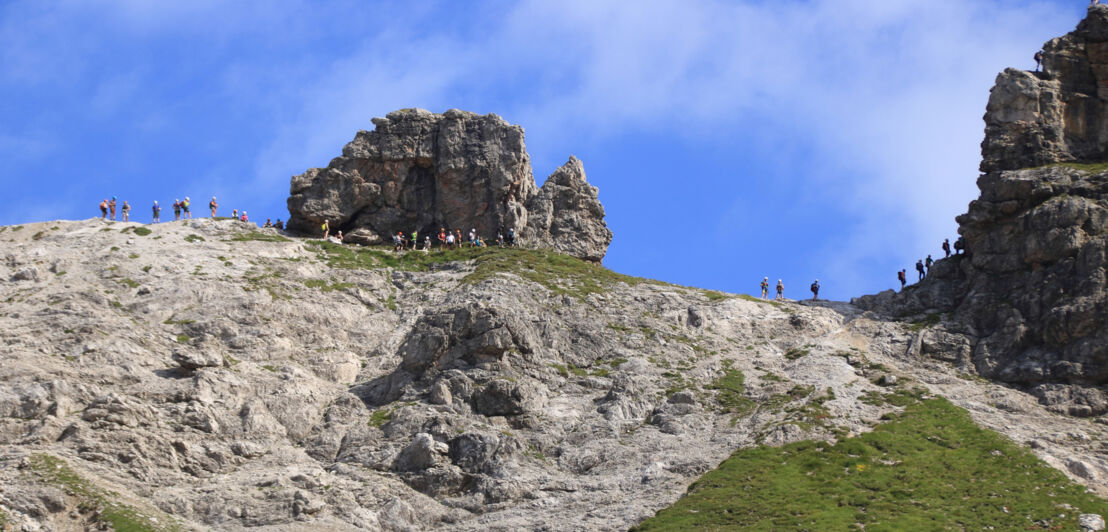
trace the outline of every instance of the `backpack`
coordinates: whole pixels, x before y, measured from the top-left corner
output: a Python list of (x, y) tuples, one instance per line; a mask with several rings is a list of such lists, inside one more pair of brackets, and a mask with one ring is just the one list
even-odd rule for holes
[(816, 292), (819, 290), (819, 286), (818, 283), (814, 283), (816, 282), (812, 283), (810, 287), (811, 291)]

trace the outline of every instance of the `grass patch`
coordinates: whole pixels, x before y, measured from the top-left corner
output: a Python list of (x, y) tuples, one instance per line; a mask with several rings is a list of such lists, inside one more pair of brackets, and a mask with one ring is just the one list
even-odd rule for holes
[(324, 292), (329, 292), (339, 290), (346, 290), (354, 288), (356, 286), (351, 283), (335, 282), (328, 284), (327, 281), (315, 279), (305, 280), (304, 283), (308, 288), (317, 288)]
[(204, 238), (198, 235), (194, 234), (190, 234), (183, 238), (186, 242), (193, 243), (200, 242), (204, 242), (205, 240)]
[(136, 288), (141, 285), (137, 282), (129, 278), (118, 279), (118, 282), (132, 289)]
[(938, 313), (933, 313), (920, 320), (915, 321), (909, 326), (909, 330), (913, 332), (919, 332), (923, 330), (934, 326), (940, 323), (942, 316)]
[(135, 227), (132, 232), (136, 235), (141, 236), (147, 236), (153, 232), (148, 228), (139, 226), (141, 227)]
[(735, 296), (712, 290), (704, 290), (703, 294), (709, 301), (714, 302), (726, 300), (731, 298)]
[(46, 454), (35, 454), (30, 459), (30, 467), (34, 474), (45, 483), (56, 487), (81, 500), (78, 508), (83, 513), (88, 514), (98, 523), (108, 526), (118, 532), (161, 531), (173, 531), (182, 529), (165, 515), (160, 515), (156, 518), (145, 514), (130, 506), (117, 501), (118, 494), (101, 489), (79, 475), (63, 460)]
[[(763, 446), (738, 451), (719, 467), (694, 483), (683, 498), (638, 526), (636, 530), (742, 529), (747, 530), (978, 530), (1079, 529), (1077, 521), (1079, 513), (1107, 514), (1108, 502), (1096, 497), (1006, 438), (976, 426), (965, 411), (940, 398), (914, 403), (892, 421), (858, 437), (844, 439), (833, 445), (822, 441), (799, 442), (776, 448)], [(1073, 505), (1073, 510), (1059, 508), (1063, 504)]]
[(370, 426), (379, 428), (392, 419), (392, 408), (381, 408), (376, 410), (371, 414), (367, 424)]
[(427, 271), (438, 265), (454, 262), (473, 261), (476, 269), (461, 280), (463, 284), (475, 284), (503, 273), (513, 274), (543, 286), (556, 295), (569, 295), (581, 299), (595, 293), (603, 293), (617, 283), (622, 282), (630, 285), (654, 281), (623, 275), (577, 258), (541, 249), (499, 248), (495, 247), (465, 248), (427, 253), (417, 252), (395, 253), (377, 249), (338, 245), (330, 242), (311, 241), (306, 244), (319, 248), (322, 260), (332, 267), (351, 269), (366, 269), (389, 268), (405, 271)]
[(252, 241), (275, 242), (291, 242), (292, 240), (283, 236), (259, 231), (251, 231), (253, 232), (238, 234), (234, 236), (229, 240), (236, 242)]
[(786, 310), (785, 306), (778, 301), (770, 300), (766, 300), (746, 294), (741, 294), (736, 297), (747, 301), (771, 305), (772, 306), (780, 310)]
[(616, 358), (609, 361), (608, 363), (611, 368), (616, 368), (628, 361), (628, 359), (624, 358)]
[(270, 372), (274, 372), (275, 373), (279, 371), (279, 370), (276, 366), (270, 365), (262, 365), (261, 368)]
[(717, 390), (716, 400), (722, 411), (738, 414), (750, 411), (755, 405), (753, 401), (743, 395), (745, 391), (745, 376), (741, 371), (732, 367), (731, 361), (727, 359), (724, 363), (724, 373), (708, 385), (709, 389)]
[(1059, 167), (1068, 168), (1093, 174), (1108, 172), (1108, 162), (1089, 163), (1069, 162), (1059, 162), (1044, 166), (1047, 168)]
[(151, 265), (146, 265), (148, 266), (144, 266), (142, 269), (143, 272), (149, 272), (152, 267)]
[(39, 231), (32, 236), (32, 240), (39, 240), (48, 234), (44, 231)]
[(188, 335), (184, 334), (179, 334), (176, 336), (176, 340), (178, 343), (185, 344), (190, 343), (191, 339)]
[(112, 246), (110, 249), (111, 252), (119, 251), (120, 249), (120, 248), (116, 246)]
[(784, 355), (786, 359), (791, 360), (795, 360), (808, 355), (810, 350), (794, 347), (787, 350)]
[(21, 225), (19, 225), (11, 228), (12, 231), (14, 232), (22, 230), (25, 227)]

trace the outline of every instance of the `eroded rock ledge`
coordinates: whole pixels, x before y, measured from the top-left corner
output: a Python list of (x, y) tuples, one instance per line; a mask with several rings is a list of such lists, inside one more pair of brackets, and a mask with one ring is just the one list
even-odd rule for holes
[(523, 242), (548, 248), (600, 263), (613, 236), (604, 221), (604, 209), (598, 199), (598, 189), (587, 183), (582, 163), (574, 157), (551, 175), (540, 190), (535, 183), (522, 129), (493, 114), (483, 116), (455, 109), (439, 114), (420, 109), (404, 109), (373, 120), (375, 131), (360, 131), (327, 168), (314, 168), (292, 178), (288, 206), (290, 211), (289, 230), (314, 235), (326, 219), (335, 230), (343, 230), (353, 242), (365, 244), (384, 242), (399, 231), (432, 235), (441, 227), (461, 230), (464, 235), (474, 228), (487, 239), (513, 228)]

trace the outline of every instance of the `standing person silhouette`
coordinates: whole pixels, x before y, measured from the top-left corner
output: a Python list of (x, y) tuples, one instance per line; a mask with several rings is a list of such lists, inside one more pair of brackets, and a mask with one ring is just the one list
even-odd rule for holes
[(152, 207), (153, 223), (155, 224), (159, 223), (160, 219), (160, 214), (161, 208), (157, 200), (155, 200)]
[(216, 215), (218, 204), (214, 195), (209, 202), (209, 206), (211, 213), (211, 218), (214, 219)]
[[(776, 286), (776, 300), (783, 300), (785, 299), (783, 295), (784, 288), (783, 283), (781, 279), (779, 279)], [(818, 287), (817, 290), (818, 292)]]
[(949, 242), (949, 239), (944, 239), (944, 241), (941, 247), (945, 254), (945, 257), (949, 257), (951, 253), (951, 246)]
[(761, 292), (761, 298), (764, 300), (768, 300), (768, 292), (769, 288), (768, 277), (764, 277), (760, 284)]
[(817, 278), (811, 285), (810, 288), (813, 294), (813, 300), (818, 300), (818, 294), (821, 287)]

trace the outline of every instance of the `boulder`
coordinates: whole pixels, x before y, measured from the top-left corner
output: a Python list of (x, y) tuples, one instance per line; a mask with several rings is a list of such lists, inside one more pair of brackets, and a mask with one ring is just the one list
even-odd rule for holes
[(598, 198), (598, 189), (587, 182), (581, 161), (572, 155), (567, 162), (547, 178), (537, 195), (527, 203), (528, 218), (526, 231), (522, 235), (525, 243), (546, 248), (595, 262), (601, 262), (612, 239), (612, 233), (604, 222), (604, 209)]

